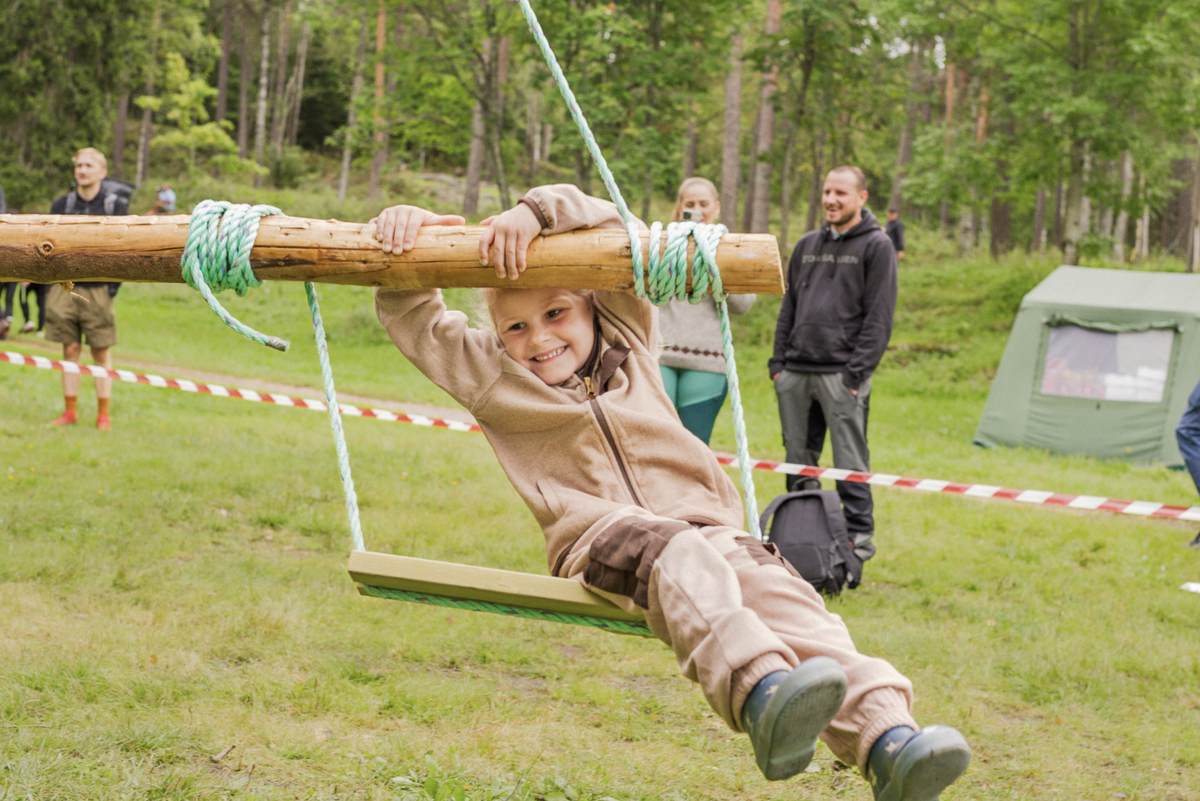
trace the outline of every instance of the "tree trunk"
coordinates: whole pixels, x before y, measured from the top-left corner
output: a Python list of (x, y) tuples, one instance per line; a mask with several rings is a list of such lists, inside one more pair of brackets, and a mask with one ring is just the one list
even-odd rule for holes
[(218, 65), (218, 79), (215, 120), (218, 123), (224, 121), (227, 115), (229, 68), (232, 46), (232, 40), (234, 9), (234, 0), (225, 0), (223, 12), (221, 35), (221, 53)]
[(1053, 240), (1055, 247), (1061, 249), (1064, 232), (1063, 224), (1064, 220), (1065, 205), (1064, 184), (1060, 181), (1056, 183), (1055, 207), (1055, 211), (1053, 231)]
[(590, 182), (593, 164), (590, 156), (581, 145), (574, 152), (574, 183), (580, 190), (586, 194), (590, 194)]
[(1138, 250), (1141, 260), (1148, 260), (1149, 250), (1150, 228), (1150, 212), (1149, 205), (1146, 201), (1145, 182), (1144, 173), (1141, 177), (1140, 188), (1140, 193), (1143, 205), (1143, 211), (1141, 219), (1142, 232)]
[(1113, 257), (1120, 262), (1125, 262), (1125, 249), (1128, 233), (1128, 222), (1129, 218), (1128, 209), (1132, 190), (1133, 178), (1133, 162), (1132, 155), (1128, 150), (1122, 154), (1121, 163), (1121, 172), (1122, 184), (1120, 208), (1113, 233)]
[(253, 81), (254, 75), (253, 57), (248, 26), (241, 25), (239, 65), (239, 94), (237, 139), (240, 158), (245, 159), (249, 157), (249, 134), (250, 130), (249, 109), (249, 89)]
[[(954, 119), (957, 88), (957, 67), (952, 61), (945, 65), (944, 74), (944, 134), (947, 151), (952, 146), (954, 135)], [(939, 219), (939, 232), (946, 232), (949, 228), (949, 202), (944, 199), (940, 202)]]
[(818, 226), (818, 212), (822, 207), (822, 203), (824, 179), (824, 148), (826, 136), (826, 130), (823, 125), (818, 127), (814, 135), (812, 145), (812, 176), (806, 222), (805, 232), (816, 230)]
[(912, 158), (912, 146), (916, 122), (919, 111), (917, 99), (922, 93), (924, 86), (923, 64), (922, 59), (924, 53), (919, 42), (913, 45), (909, 75), (909, 88), (906, 103), (905, 123), (902, 128), (897, 156), (896, 167), (887, 209), (893, 209), (902, 214), (903, 198), (903, 182)]
[(482, 105), (477, 101), (474, 105), (472, 119), (471, 138), (466, 175), (466, 185), (462, 212), (464, 217), (472, 217), (478, 213), (478, 203), (484, 151), (484, 122)]
[(1032, 234), (1029, 248), (1031, 253), (1041, 252), (1045, 247), (1046, 219), (1045, 210), (1047, 193), (1045, 187), (1039, 184), (1037, 189), (1032, 230)]
[(128, 83), (129, 79), (128, 73), (122, 73), (117, 98), (116, 120), (114, 126), (114, 142), (110, 173), (114, 179), (121, 180), (123, 175), (124, 151), (125, 153), (128, 118), (128, 109), (130, 92)]
[[(259, 70), (259, 83), (256, 110), (254, 159), (259, 166), (263, 165), (265, 158), (268, 86), (270, 78), (269, 74), (270, 42), (270, 7), (268, 2), (263, 9), (261, 40), (261, 52)], [(262, 176), (256, 174), (254, 182), (255, 187), (262, 187)]]
[(991, 237), (991, 253), (994, 259), (998, 259), (1007, 253), (1011, 246), (1011, 205), (1001, 200), (997, 197), (993, 197), (991, 207), (990, 233)]
[(352, 157), (352, 143), (357, 122), (356, 117), (356, 107), (363, 85), (363, 70), (366, 56), (369, 16), (369, 11), (364, 10), (360, 25), (360, 32), (355, 56), (353, 80), (343, 150), (338, 195), (339, 200), (345, 200)]
[(552, 123), (547, 121), (543, 123), (542, 130), (542, 159), (548, 161), (550, 158), (553, 133), (553, 128)]
[[(750, 231), (753, 223), (756, 172), (752, 157), (747, 173), (747, 182), (743, 207), (742, 231)], [(758, 138), (758, 132), (760, 120), (760, 115), (756, 112), (752, 129), (749, 135), (749, 152), (753, 158)]]
[[(770, 157), (774, 145), (775, 121), (774, 96), (778, 86), (779, 69), (778, 65), (769, 65), (763, 77), (764, 82), (762, 87), (753, 166), (755, 190), (750, 232), (767, 233), (769, 226), (772, 168)], [(767, 0), (767, 13), (765, 31), (768, 40), (781, 32), (782, 0)]]
[(736, 32), (732, 37), (732, 45), (729, 59), (730, 69), (725, 85), (725, 101), (723, 131), (721, 197), (722, 217), (731, 231), (737, 231), (737, 205), (740, 180), (740, 110), (742, 74), (742, 35)]
[(289, 116), (287, 106), (288, 65), (290, 48), (290, 33), (291, 21), (290, 0), (285, 0), (280, 10), (279, 37), (277, 44), (277, 50), (275, 76), (271, 89), (271, 118), (270, 138), (271, 150), (276, 158), (282, 149), (286, 120)]
[[(138, 144), (137, 159), (137, 166), (135, 184), (139, 185), (145, 181), (148, 173), (150, 153), (149, 148), (153, 111), (146, 107), (143, 112)], [(157, 55), (159, 35), (161, 24), (161, 5), (156, 4), (152, 26), (152, 34), (150, 54), (147, 70), (144, 95), (152, 97), (155, 91), (155, 74), (157, 67)]]
[(1191, 192), (1191, 213), (1189, 219), (1189, 235), (1187, 262), (1187, 272), (1195, 272), (1200, 271), (1200, 152), (1198, 152), (1197, 157), (1193, 164), (1193, 182)]
[(306, 19), (302, 25), (301, 34), (297, 49), (296, 63), (292, 78), (289, 84), (291, 88), (289, 106), (291, 113), (289, 117), (285, 139), (290, 145), (295, 146), (297, 141), (306, 67), (307, 51), (311, 34), (311, 24)]
[(512, 206), (511, 196), (503, 156), (502, 143), (504, 128), (504, 112), (505, 98), (503, 88), (507, 81), (507, 74), (511, 36), (499, 37), (498, 45), (493, 52), (495, 65), (494, 78), (494, 98), (490, 114), (485, 114), (485, 130), (488, 137), (488, 152), (492, 174), (497, 185), (502, 209), (506, 210)]
[(541, 122), (541, 104), (542, 98), (540, 92), (531, 89), (526, 92), (525, 115), (526, 119), (525, 124), (526, 154), (528, 165), (526, 177), (526, 184), (531, 187), (536, 185), (538, 162), (542, 159), (541, 144), (542, 127)]
[(382, 113), (385, 90), (385, 71), (384, 53), (386, 45), (386, 11), (385, 0), (379, 0), (376, 22), (375, 75), (375, 87), (373, 121), (374, 126), (373, 139), (373, 157), (371, 162), (368, 193), (368, 199), (378, 199), (381, 195), (381, 178), (387, 157), (386, 148), (386, 133)]
[(695, 174), (697, 155), (697, 125), (694, 107), (694, 99), (689, 99), (686, 136), (682, 168), (682, 178), (687, 179)]
[(1069, 175), (1065, 196), (1065, 215), (1063, 235), (1060, 245), (1062, 250), (1064, 263), (1075, 264), (1078, 259), (1078, 245), (1085, 231), (1084, 175), (1087, 144), (1082, 140), (1076, 139), (1071, 142), (1069, 161)]
[(791, 114), (787, 114), (784, 119), (783, 126), (784, 150), (781, 174), (780, 201), (780, 214), (781, 220), (779, 240), (781, 253), (787, 253), (789, 249), (788, 235), (791, 198), (791, 190), (795, 133)]

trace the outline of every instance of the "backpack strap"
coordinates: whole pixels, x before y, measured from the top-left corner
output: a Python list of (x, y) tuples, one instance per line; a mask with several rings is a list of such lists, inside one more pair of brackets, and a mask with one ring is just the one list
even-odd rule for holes
[(115, 212), (116, 204), (119, 199), (117, 193), (111, 192), (105, 195), (103, 207), (105, 216), (106, 215), (112, 216)]
[[(819, 494), (821, 490), (804, 490), (786, 493), (778, 496), (771, 501), (762, 514), (760, 518), (760, 529), (764, 534), (764, 541), (769, 541), (768, 530), (768, 524), (772, 516), (778, 509), (782, 505), (789, 500), (799, 497), (806, 497), (815, 494)], [(845, 533), (843, 523), (843, 529), (842, 534)]]
[(64, 214), (68, 215), (73, 214), (76, 204), (77, 194), (73, 189), (67, 196)]

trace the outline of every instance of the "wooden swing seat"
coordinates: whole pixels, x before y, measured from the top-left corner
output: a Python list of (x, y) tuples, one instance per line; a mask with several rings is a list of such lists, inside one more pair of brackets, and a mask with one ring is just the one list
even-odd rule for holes
[(370, 588), (391, 589), (445, 598), (473, 601), (545, 612), (550, 612), (631, 623), (645, 623), (641, 612), (629, 612), (603, 597), (588, 590), (578, 581), (541, 575), (363, 551), (351, 551), (348, 571), (359, 587), (360, 594), (378, 597)]

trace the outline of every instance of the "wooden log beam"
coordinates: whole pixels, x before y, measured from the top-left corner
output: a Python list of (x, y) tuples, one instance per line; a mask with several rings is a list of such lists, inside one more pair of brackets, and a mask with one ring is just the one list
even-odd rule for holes
[[(477, 254), (481, 226), (426, 226), (420, 231), (413, 250), (402, 255), (384, 253), (378, 247), (371, 224), (276, 216), (263, 218), (250, 261), (258, 279), (316, 282), (404, 288), (522, 286), (633, 291), (629, 236), (621, 229), (596, 229), (537, 239), (528, 249), (528, 271), (516, 283), (497, 278), (493, 270), (479, 266)], [(43, 283), (95, 280), (182, 283), (180, 262), (186, 242), (190, 216), (121, 216), (0, 215), (0, 281), (25, 280)], [(783, 289), (782, 267), (776, 238), (761, 234), (726, 234), (717, 249), (717, 259), (727, 292), (781, 294)], [(647, 253), (649, 234), (642, 234), (643, 256)]]

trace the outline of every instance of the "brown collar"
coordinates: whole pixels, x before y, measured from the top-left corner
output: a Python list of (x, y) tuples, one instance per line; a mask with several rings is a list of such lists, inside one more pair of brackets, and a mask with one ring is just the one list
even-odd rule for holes
[(581, 378), (585, 376), (591, 377), (596, 394), (602, 394), (607, 388), (607, 382), (613, 377), (630, 353), (630, 348), (620, 344), (612, 344), (607, 349), (601, 350), (603, 341), (599, 325), (597, 321), (593, 351), (586, 362), (576, 373)]

